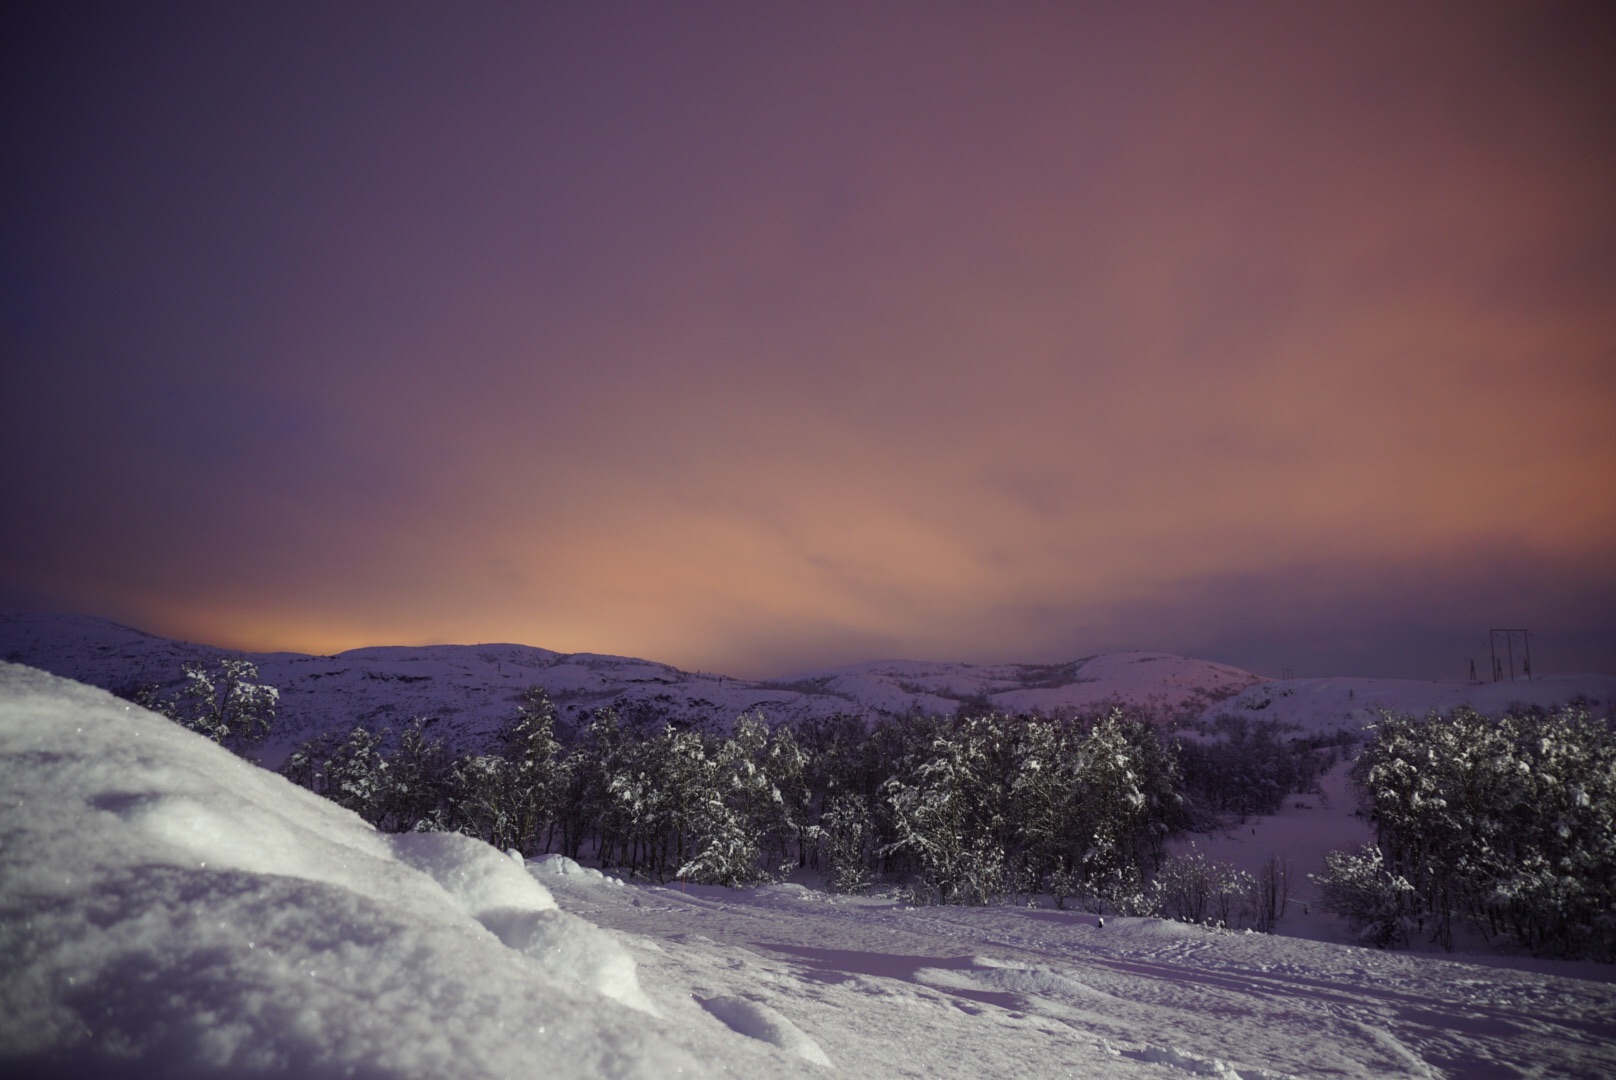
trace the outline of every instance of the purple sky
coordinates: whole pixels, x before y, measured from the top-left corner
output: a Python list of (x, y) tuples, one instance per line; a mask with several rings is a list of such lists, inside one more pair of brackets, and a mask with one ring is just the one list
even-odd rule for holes
[(322, 652), (364, 644), (499, 640), (651, 657), (692, 668), (765, 676), (875, 657), (1045, 661), (1122, 648), (1166, 649), (1276, 673), (1458, 677), (1494, 626), (1530, 627), (1540, 670), (1616, 670), (1616, 22), (1609, 5), (1241, 4), (70, 4), (8, 5), (1, 48), (6, 156), (0, 214), (0, 604), (101, 614), (197, 641)]

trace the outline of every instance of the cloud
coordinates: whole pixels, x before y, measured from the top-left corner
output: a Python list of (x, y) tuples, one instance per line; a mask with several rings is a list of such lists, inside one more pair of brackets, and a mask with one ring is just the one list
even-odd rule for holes
[[(1563, 620), (1596, 643), (1572, 581), (1603, 589), (1596, 552), (1616, 550), (1615, 311), (1616, 153), (1595, 15), (1402, 6), (1344, 11), (1091, 10), (676, 13), (409, 13), (377, 35), (360, 14), (272, 11), (42, 37), (17, 85), (54, 122), (18, 128), (21, 190), (0, 212), (25, 310), (8, 313), (0, 415), (0, 583), (14, 595), (114, 614), (192, 636), (322, 650), (371, 642), (500, 637), (769, 674), (872, 651), (967, 658), (1179, 641), (1235, 660), (1393, 618), (1411, 591), (1375, 584), (1471, 552), (1531, 552), (1540, 624)], [(1402, 668), (1411, 648), (1341, 646), (1342, 656)], [(1235, 619), (1239, 595), (1273, 596), (1263, 620)], [(1293, 618), (1281, 596), (1330, 583)]]

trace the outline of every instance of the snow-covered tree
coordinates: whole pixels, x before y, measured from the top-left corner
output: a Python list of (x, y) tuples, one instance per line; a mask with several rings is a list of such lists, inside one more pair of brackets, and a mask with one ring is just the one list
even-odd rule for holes
[(508, 794), (512, 804), (508, 809), (515, 835), (513, 847), (530, 854), (547, 849), (556, 810), (566, 784), (559, 743), (555, 735), (557, 712), (547, 693), (542, 688), (534, 687), (522, 693), (519, 713), (497, 733), (502, 755), (509, 763)]
[(324, 796), (375, 824), (380, 822), (385, 813), (390, 793), (389, 765), (383, 752), (384, 734), (362, 727), (354, 727), (346, 739), (334, 746), (324, 766)]
[(404, 727), (399, 737), (397, 747), (387, 762), (388, 781), (380, 826), (394, 832), (413, 831), (424, 822), (431, 822), (450, 794), (450, 781), (453, 759), (442, 742), (427, 735), (428, 720), (417, 717)]
[(1086, 830), (1087, 847), (1081, 854), (1080, 869), (1084, 880), (1098, 884), (1131, 883), (1138, 870), (1145, 845), (1140, 835), (1149, 810), (1144, 781), (1119, 714), (1115, 712), (1099, 720), (1078, 748), (1078, 808)]
[(904, 774), (889, 779), (883, 792), (896, 836), (887, 851), (912, 858), (918, 872), (913, 896), (947, 903), (986, 904), (1006, 891), (1005, 806), (1008, 794), (1008, 747), (1001, 727), (993, 717), (965, 717), (936, 732), (927, 753)]
[(512, 796), (513, 767), (504, 757), (490, 754), (476, 754), (458, 757), (451, 768), (448, 780), (448, 795), (440, 815), (429, 825), (433, 829), (463, 833), (480, 839), (501, 850), (509, 849), (517, 843), (519, 826)]
[(1066, 897), (1080, 890), (1082, 877), (1077, 864), (1088, 845), (1088, 831), (1081, 805), (1080, 761), (1071, 726), (1040, 718), (1027, 720), (1017, 744), (1017, 758), (1010, 791), (1014, 835), (1019, 838), (1025, 878), (1032, 889), (1048, 889), (1062, 908)]
[(225, 658), (210, 667), (201, 663), (186, 662), (182, 667), (185, 682), (176, 693), (165, 695), (155, 686), (145, 687), (135, 693), (137, 703), (221, 744), (228, 741), (249, 742), (262, 738), (268, 731), (275, 716), (279, 695), (278, 688), (257, 682), (260, 673), (250, 660)]
[(834, 891), (844, 893), (860, 893), (871, 884), (871, 863), (874, 853), (875, 822), (863, 794), (853, 791), (844, 791), (834, 796), (822, 817), (819, 828), (827, 858), (826, 884)]

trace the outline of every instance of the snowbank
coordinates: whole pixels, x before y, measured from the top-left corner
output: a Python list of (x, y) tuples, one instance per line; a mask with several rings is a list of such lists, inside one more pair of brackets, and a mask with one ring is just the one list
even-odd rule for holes
[(509, 857), (464, 836), (381, 836), (355, 816), (231, 755), (199, 737), (107, 694), (18, 665), (0, 663), (0, 965), (0, 1070), (9, 1074), (165, 1076), (203, 1072), (481, 1077), (543, 1072), (548, 1076), (665, 1076), (709, 1071), (646, 1016), (623, 1006), (651, 1007), (637, 984), (633, 960), (610, 935), (558, 909), (549, 891)]

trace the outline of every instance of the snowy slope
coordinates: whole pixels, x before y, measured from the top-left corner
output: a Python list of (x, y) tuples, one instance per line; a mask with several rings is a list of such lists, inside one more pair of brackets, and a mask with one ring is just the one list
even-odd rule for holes
[(1115, 701), (1156, 707), (1175, 712), (1198, 712), (1207, 705), (1261, 681), (1259, 677), (1233, 667), (1161, 653), (1131, 652), (1090, 657), (1063, 664), (1041, 665), (1010, 664), (984, 665), (914, 661), (879, 661), (798, 676), (791, 685), (811, 686), (871, 709), (897, 714), (918, 708), (921, 712), (951, 714), (962, 705), (983, 705), (1003, 711), (1061, 711), (1088, 708)]
[(599, 925), (625, 931), (645, 988), (671, 1018), (698, 1022), (703, 1001), (719, 998), (757, 1000), (807, 1033), (835, 1065), (855, 1074), (881, 1076), (1242, 1077), (1347, 1077), (1610, 1076), (1616, 1068), (1616, 991), (1609, 968), (1525, 960), (1527, 971), (1275, 936), (1217, 932), (1151, 919), (1106, 918), (1103, 929), (1092, 914), (1030, 908), (909, 908), (888, 900), (836, 898), (789, 884), (735, 892), (712, 887), (609, 889), (584, 876), (543, 873), (559, 904)]
[(1190, 713), (1259, 681), (1257, 676), (1223, 665), (1157, 653), (1130, 653), (1095, 657), (1060, 665), (982, 665), (887, 661), (804, 674), (787, 680), (756, 682), (682, 670), (645, 660), (589, 654), (563, 654), (528, 646), (504, 644), (363, 648), (328, 657), (287, 653), (248, 654), (174, 641), (89, 616), (0, 613), (0, 657), (113, 690), (177, 681), (182, 662), (245, 654), (258, 665), (262, 680), (281, 689), (280, 717), (270, 755), (317, 731), (363, 723), (398, 726), (419, 715), (437, 720), (433, 733), (459, 745), (473, 745), (515, 712), (519, 692), (535, 684), (548, 690), (566, 717), (611, 704), (628, 712), (643, 708), (663, 717), (724, 724), (757, 709), (776, 722), (847, 713), (869, 717), (918, 711), (951, 714), (963, 703), (1009, 709), (1075, 710), (1118, 699)]
[(614, 939), (566, 912), (517, 862), (474, 840), (450, 835), (381, 836), (356, 817), (164, 720), (99, 691), (18, 665), (0, 664), (0, 969), (0, 1071), (80, 1075), (169, 1076), (207, 1070), (332, 1076), (350, 1069), (390, 1076), (502, 1076), (528, 1071), (542, 1058), (549, 1076), (653, 1076), (697, 1070), (696, 1046), (650, 1016), (630, 958)]
[(1252, 686), (1205, 709), (1201, 719), (1208, 722), (1221, 715), (1242, 715), (1256, 720), (1273, 721), (1299, 732), (1325, 734), (1339, 730), (1357, 731), (1376, 720), (1380, 709), (1422, 716), (1430, 712), (1449, 713), (1459, 706), (1468, 706), (1485, 715), (1499, 715), (1516, 706), (1554, 707), (1581, 698), (1600, 715), (1616, 706), (1616, 676), (1596, 674), (1540, 676), (1531, 681), (1496, 682), (1426, 681), (1349, 677), (1276, 680)]
[(1137, 920), (1028, 908), (912, 909), (882, 898), (836, 899), (789, 884), (744, 891), (629, 886), (554, 856), (519, 864), (466, 837), (379, 835), (351, 815), (169, 723), (101, 692), (15, 665), (0, 664), (0, 1022), (0, 1074), (65, 1076), (286, 1075), (322, 1077), (645, 1076), (865, 1076), (1344, 1077), (1605, 1076), (1616, 1074), (1616, 992), (1610, 967), (1517, 960), (1515, 968)]

